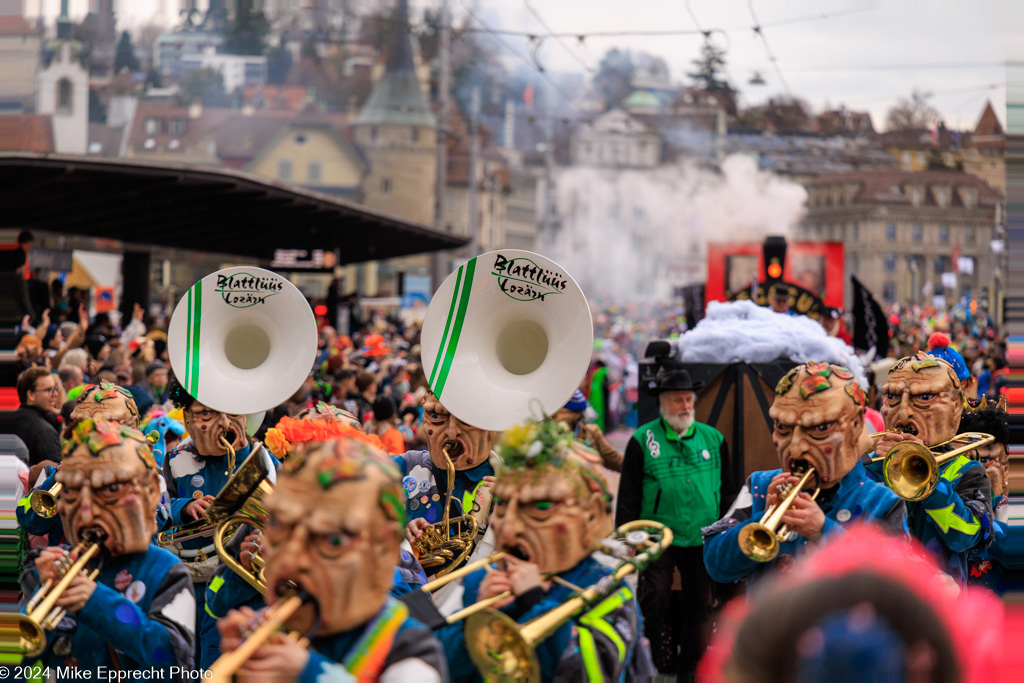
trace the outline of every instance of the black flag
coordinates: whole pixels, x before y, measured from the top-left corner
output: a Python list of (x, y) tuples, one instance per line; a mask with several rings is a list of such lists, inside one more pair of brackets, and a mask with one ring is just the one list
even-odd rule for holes
[(850, 276), (854, 288), (853, 297), (853, 345), (855, 349), (866, 351), (872, 347), (876, 348), (876, 357), (883, 358), (887, 355), (890, 343), (887, 320), (883, 310), (866, 287), (859, 282), (856, 277)]

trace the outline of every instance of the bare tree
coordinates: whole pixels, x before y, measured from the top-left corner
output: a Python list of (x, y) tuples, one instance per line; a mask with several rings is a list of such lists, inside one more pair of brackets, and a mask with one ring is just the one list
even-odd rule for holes
[(933, 94), (914, 89), (909, 97), (900, 98), (895, 106), (889, 109), (886, 120), (888, 130), (900, 130), (929, 128), (939, 115), (938, 111), (928, 102)]

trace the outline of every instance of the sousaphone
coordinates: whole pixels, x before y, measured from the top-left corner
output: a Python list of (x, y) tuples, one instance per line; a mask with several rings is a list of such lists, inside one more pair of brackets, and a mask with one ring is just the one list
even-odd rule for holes
[(421, 342), (422, 360), (432, 391), (449, 412), (467, 424), (490, 431), (501, 431), (528, 418), (539, 418), (560, 409), (578, 388), (589, 367), (593, 345), (593, 326), (588, 303), (578, 284), (559, 264), (539, 254), (518, 250), (498, 250), (471, 259), (451, 274), (434, 294), (423, 323)]
[(199, 402), (221, 412), (232, 414), (260, 413), (283, 403), (299, 389), (311, 370), (317, 349), (316, 323), (310, 305), (298, 289), (282, 276), (261, 268), (244, 266), (224, 269), (210, 274), (194, 284), (179, 302), (172, 316), (168, 332), (168, 352), (172, 368), (185, 391)]
[[(593, 328), (589, 307), (581, 288), (560, 265), (539, 254), (518, 250), (499, 250), (469, 260), (445, 280), (434, 295), (424, 319), (421, 338), (421, 356), (431, 390), (449, 412), (463, 422), (484, 430), (500, 432), (529, 418), (539, 419), (554, 413), (566, 403), (583, 380), (589, 366), (593, 344)], [(442, 576), (460, 565), (474, 549), (477, 523), (467, 510), (453, 519), (450, 514), (455, 468), (446, 450), (444, 454), (449, 473), (444, 519), (428, 529), (412, 544), (424, 569), (441, 567), (433, 576)]]

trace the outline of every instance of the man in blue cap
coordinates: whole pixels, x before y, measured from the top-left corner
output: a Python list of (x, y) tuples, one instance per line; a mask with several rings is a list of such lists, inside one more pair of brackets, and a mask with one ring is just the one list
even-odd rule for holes
[(564, 407), (555, 412), (552, 418), (555, 422), (566, 424), (576, 439), (594, 448), (601, 457), (604, 465), (607, 469), (617, 472), (622, 471), (623, 454), (616, 449), (605, 437), (600, 427), (595, 424), (587, 424), (584, 419), (589, 406), (583, 392), (577, 389), (573, 395)]

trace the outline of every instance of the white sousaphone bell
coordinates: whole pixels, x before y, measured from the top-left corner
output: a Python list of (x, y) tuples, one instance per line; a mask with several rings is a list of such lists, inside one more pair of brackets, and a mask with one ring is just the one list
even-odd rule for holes
[(424, 319), (421, 340), (422, 361), (431, 389), (448, 411), (462, 421), (481, 429), (498, 432), (526, 419), (551, 415), (568, 401), (588, 371), (593, 345), (593, 328), (589, 307), (581, 288), (560, 265), (537, 253), (509, 249), (489, 252), (469, 260), (448, 277), (434, 294)]
[(282, 276), (261, 268), (242, 266), (216, 271), (196, 282), (178, 303), (171, 319), (168, 334), (168, 355), (177, 379), (188, 394), (204, 405), (220, 412), (249, 415), (250, 430), (255, 431), (262, 420), (261, 413), (284, 402), (296, 392), (308, 376), (317, 350), (316, 323), (308, 302), (298, 289)]

